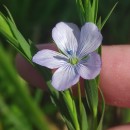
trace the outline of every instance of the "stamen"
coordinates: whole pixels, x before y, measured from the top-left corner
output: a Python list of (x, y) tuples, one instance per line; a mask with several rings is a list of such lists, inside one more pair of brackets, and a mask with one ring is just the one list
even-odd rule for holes
[(73, 51), (71, 50), (67, 50), (67, 53), (72, 56), (73, 55)]

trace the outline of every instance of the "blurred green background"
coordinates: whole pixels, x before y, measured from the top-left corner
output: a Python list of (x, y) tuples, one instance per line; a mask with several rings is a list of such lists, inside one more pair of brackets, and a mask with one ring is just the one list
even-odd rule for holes
[[(16, 0), (1, 0), (0, 3), (5, 5), (9, 8), (19, 29), (26, 38), (29, 38), (36, 43), (41, 43), (50, 42), (51, 40), (51, 31), (55, 24), (60, 21), (72, 22), (76, 23), (80, 25), (78, 14), (75, 3), (75, 0), (63, 0), (65, 1), (59, 0), (37, 0), (39, 1), (31, 0), (20, 0), (22, 1)], [(104, 29), (103, 28), (104, 42), (106, 44), (113, 44), (111, 43), (117, 44), (128, 43), (130, 40), (130, 29), (129, 25), (130, 21), (130, 1), (128, 0), (120, 0), (119, 3), (114, 12), (107, 23)], [(106, 1), (104, 0), (100, 0), (99, 13), (102, 17), (103, 20), (112, 7), (117, 1), (118, 0), (112, 0)], [(2, 7), (1, 5), (1, 9), (2, 11)]]
[[(52, 104), (48, 95), (42, 90), (35, 88), (29, 88), (27, 83), (20, 78), (16, 71), (15, 67), (14, 62), (16, 52), (0, 35), (0, 130), (45, 130), (39, 122), (44, 122), (43, 115), (48, 115), (49, 119), (49, 122), (51, 122), (52, 130), (55, 130), (54, 124), (61, 130), (64, 124), (57, 118), (57, 110)], [(26, 39), (31, 39), (35, 44), (40, 43), (46, 43), (52, 41), (51, 35), (51, 31), (57, 22), (63, 21), (70, 22), (74, 22), (80, 26), (80, 22), (78, 14), (75, 3), (75, 0), (36, 0), (38, 1), (32, 0), (0, 0), (0, 11), (5, 12), (3, 5), (6, 5), (12, 14), (17, 25), (19, 29), (23, 35)], [(130, 0), (120, 0), (118, 5), (106, 25), (102, 32), (104, 39), (103, 44), (126, 44), (130, 43)], [(125, 109), (121, 109), (112, 107), (107, 107), (106, 112), (107, 110), (107, 116), (105, 116), (105, 121), (104, 128), (115, 125), (130, 121), (130, 111)], [(100, 0), (99, 13), (102, 16), (103, 20), (112, 7), (118, 0), (110, 0), (108, 1), (104, 0)]]

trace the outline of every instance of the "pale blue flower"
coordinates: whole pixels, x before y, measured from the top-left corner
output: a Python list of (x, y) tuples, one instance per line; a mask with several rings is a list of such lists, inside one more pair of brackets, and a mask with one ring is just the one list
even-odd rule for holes
[(58, 68), (54, 73), (52, 77), (52, 84), (54, 88), (60, 91), (66, 90), (78, 82), (81, 76), (84, 79), (93, 79), (100, 73), (101, 67), (101, 60), (99, 55), (95, 52), (97, 48), (101, 45), (103, 39), (101, 34), (96, 25), (92, 23), (85, 23), (82, 27), (80, 32), (79, 28), (76, 25), (72, 23), (68, 23), (60, 22), (54, 27), (52, 31), (52, 35), (53, 39), (58, 47), (62, 53), (57, 52), (52, 50), (45, 49), (40, 51), (36, 54), (35, 54), (33, 58), (33, 62), (34, 62), (42, 66), (43, 66), (47, 67), (51, 69), (55, 69)]

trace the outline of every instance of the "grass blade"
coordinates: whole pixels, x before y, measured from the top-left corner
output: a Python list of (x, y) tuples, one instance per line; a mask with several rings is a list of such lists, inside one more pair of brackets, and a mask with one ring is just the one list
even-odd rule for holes
[(113, 7), (107, 16), (102, 23), (101, 30), (103, 28), (109, 18), (116, 7), (118, 3), (118, 1)]

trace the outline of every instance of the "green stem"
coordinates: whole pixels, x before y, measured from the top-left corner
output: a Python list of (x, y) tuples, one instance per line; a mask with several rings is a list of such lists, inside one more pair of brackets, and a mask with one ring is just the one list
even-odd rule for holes
[(97, 117), (93, 116), (92, 123), (92, 130), (96, 130), (97, 128)]
[(82, 100), (81, 95), (80, 82), (78, 82), (78, 94), (79, 106), (80, 117), (81, 119), (82, 111)]
[(64, 91), (65, 96), (64, 99), (66, 103), (67, 107), (71, 114), (70, 115), (73, 122), (76, 130), (80, 130), (80, 127), (78, 121), (76, 109), (75, 103), (71, 95), (70, 90), (65, 90), (67, 91)]

